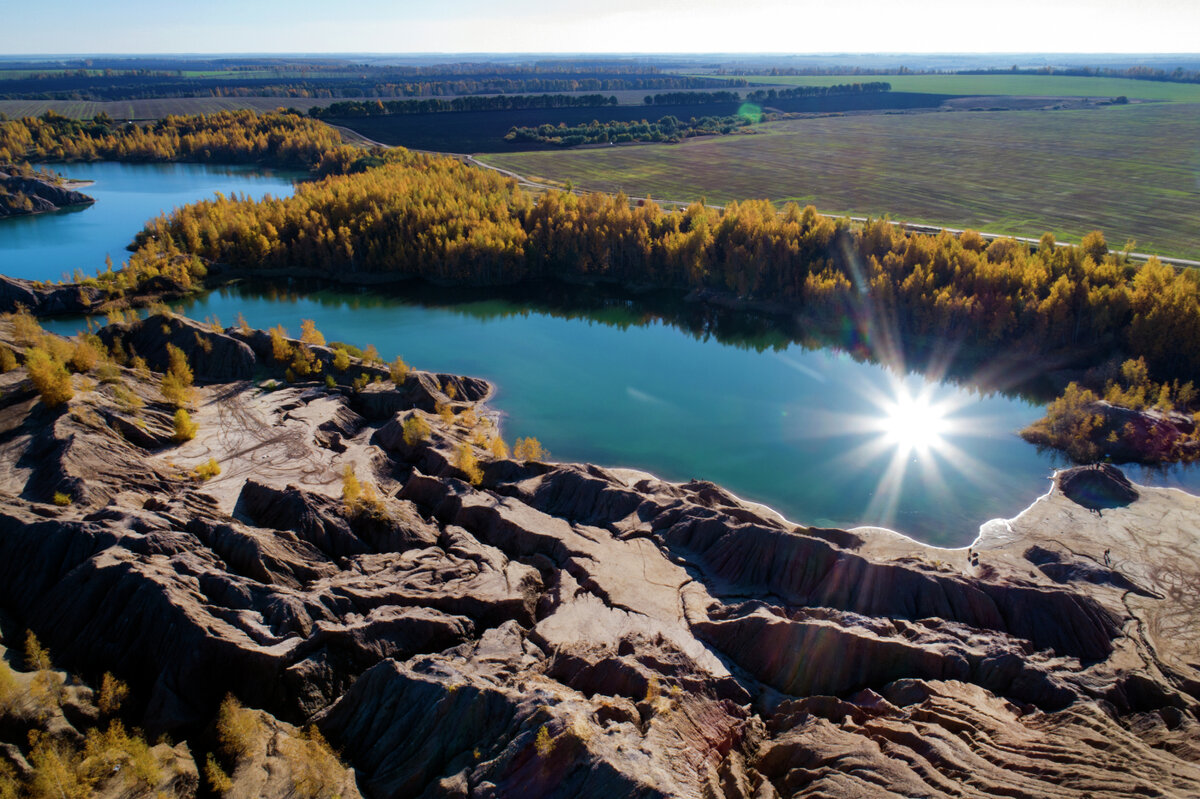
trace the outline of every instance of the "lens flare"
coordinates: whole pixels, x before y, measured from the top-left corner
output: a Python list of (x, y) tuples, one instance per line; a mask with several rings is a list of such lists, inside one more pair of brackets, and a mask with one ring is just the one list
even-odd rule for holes
[(901, 387), (895, 399), (886, 403), (881, 409), (883, 415), (879, 422), (885, 441), (896, 447), (905, 455), (914, 451), (920, 455), (940, 450), (946, 445), (943, 436), (950, 428), (945, 407), (932, 402), (927, 395), (912, 396)]

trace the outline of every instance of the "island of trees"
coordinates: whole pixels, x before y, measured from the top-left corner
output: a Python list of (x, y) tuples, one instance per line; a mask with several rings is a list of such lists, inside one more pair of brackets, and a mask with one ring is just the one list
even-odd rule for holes
[(742, 131), (758, 120), (738, 115), (716, 117), (708, 116), (681, 121), (671, 114), (652, 123), (645, 121), (594, 121), (586, 125), (546, 124), (535, 127), (513, 127), (505, 137), (505, 141), (518, 144), (527, 142), (569, 147), (587, 144), (616, 144), (638, 142), (678, 142), (691, 137), (709, 135), (727, 135)]

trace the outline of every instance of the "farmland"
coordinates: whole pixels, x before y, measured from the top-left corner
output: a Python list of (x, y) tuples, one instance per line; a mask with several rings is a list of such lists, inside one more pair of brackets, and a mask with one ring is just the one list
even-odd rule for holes
[(1086, 231), (1101, 228), (1115, 246), (1136, 238), (1139, 250), (1191, 258), (1200, 257), (1196, 226), (1200, 213), (1200, 118), (1195, 105), (1145, 104), (1075, 111), (974, 113), (970, 112), (839, 116), (783, 121), (760, 126), (758, 135), (696, 139), (677, 145), (653, 145), (485, 156), (480, 160), (524, 175), (571, 182), (578, 187), (676, 200), (706, 199), (715, 203), (754, 197), (813, 204), (827, 213), (872, 215), (1035, 237), (1049, 229), (1061, 238), (1078, 240)]
[[(575, 125), (599, 121), (656, 121), (670, 114), (685, 121), (693, 117), (734, 115), (738, 112), (739, 103), (716, 103), (704, 105), (645, 105), (468, 112), (324, 119), (329, 123), (350, 128), (368, 138), (387, 144), (419, 149), (455, 152), (508, 152), (531, 149), (531, 144), (514, 145), (504, 142), (504, 136), (512, 127), (537, 126), (545, 123)], [(773, 102), (772, 106), (785, 111), (833, 112), (849, 110), (910, 108), (936, 106), (943, 98), (935, 95), (886, 92), (874, 94), (857, 94), (794, 98)]]
[(1126, 96), (1132, 98), (1173, 102), (1200, 102), (1200, 84), (1173, 83), (1119, 78), (1044, 75), (950, 75), (815, 76), (736, 76), (752, 84), (789, 85), (832, 85), (850, 80), (887, 80), (895, 91), (958, 95), (1002, 95), (1064, 97), (1072, 96), (1107, 97)]

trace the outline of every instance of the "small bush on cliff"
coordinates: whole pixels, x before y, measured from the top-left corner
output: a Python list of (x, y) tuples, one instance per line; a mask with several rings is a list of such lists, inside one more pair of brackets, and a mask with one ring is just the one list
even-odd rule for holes
[(116, 678), (110, 673), (106, 672), (103, 676), (97, 700), (97, 707), (102, 715), (109, 716), (117, 713), (128, 696), (129, 690), (128, 685)]
[(13, 370), (17, 367), (17, 361), (14, 353), (6, 346), (0, 345), (0, 374)]
[(303, 343), (311, 345), (325, 345), (326, 341), (324, 335), (316, 328), (314, 320), (310, 319), (303, 319), (301, 326), (301, 334), (300, 339)]
[(130, 735), (119, 720), (112, 720), (102, 733), (97, 727), (89, 731), (85, 739), (83, 767), (94, 780), (116, 772), (123, 772), (135, 783), (143, 787), (155, 786), (161, 779), (160, 770), (148, 743), (139, 733)]
[(300, 737), (288, 736), (281, 745), (281, 753), (291, 768), (295, 794), (302, 799), (315, 799), (335, 796), (346, 778), (346, 771), (333, 750), (315, 726), (309, 726)]
[(393, 360), (389, 366), (389, 371), (392, 382), (397, 386), (402, 386), (406, 380), (410, 370), (409, 366), (406, 363), (399, 355)]
[(198, 431), (198, 425), (192, 421), (186, 409), (180, 408), (176, 410), (174, 417), (174, 431), (173, 440), (181, 443), (193, 439)]
[(74, 395), (70, 374), (62, 363), (54, 358), (47, 351), (35, 346), (28, 351), (26, 361), (26, 368), (43, 404), (51, 408), (59, 406), (71, 399)]
[(428, 440), (431, 434), (431, 429), (429, 424), (420, 416), (414, 414), (404, 421), (402, 428), (403, 438), (406, 444), (413, 446), (420, 442)]
[(221, 468), (215, 458), (210, 458), (208, 461), (195, 467), (193, 473), (197, 480), (202, 481), (206, 481), (220, 474)]
[(282, 364), (290, 362), (293, 354), (293, 347), (286, 339), (286, 330), (280, 325), (268, 330), (272, 348), (272, 353), (274, 360), (278, 363)]
[(335, 350), (332, 365), (335, 370), (339, 372), (344, 372), (350, 365), (350, 356), (347, 350), (343, 347), (337, 347)]
[(346, 513), (353, 515), (361, 515), (384, 516), (386, 512), (377, 490), (372, 482), (360, 482), (356, 475), (354, 467), (350, 464), (345, 464), (343, 471), (343, 483), (342, 494)]
[(549, 453), (545, 450), (537, 439), (533, 437), (518, 438), (514, 444), (512, 453), (514, 459), (523, 461), (536, 460), (543, 460), (549, 457)]
[(456, 451), (454, 461), (454, 466), (464, 473), (470, 484), (477, 486), (482, 482), (483, 475), (477, 459), (470, 444), (463, 442)]
[(88, 337), (80, 336), (75, 342), (67, 364), (74, 372), (85, 373), (95, 368), (104, 355), (97, 343)]
[(190, 402), (190, 389), (194, 381), (194, 376), (186, 355), (183, 351), (173, 345), (167, 344), (168, 358), (168, 367), (162, 379), (160, 390), (165, 400), (180, 408)]
[(8, 316), (13, 328), (13, 338), (18, 345), (25, 346), (33, 346), (40, 342), (44, 335), (43, 330), (35, 317), (24, 306), (18, 306), (17, 310)]
[(70, 505), (72, 501), (70, 495), (63, 492), (55, 492), (52, 497), (53, 504), (60, 507), (65, 507)]
[(236, 759), (248, 754), (260, 740), (264, 732), (262, 725), (255, 711), (244, 708), (234, 697), (228, 695), (220, 705), (217, 718), (217, 735), (223, 752), (231, 758)]
[(210, 790), (218, 794), (224, 794), (232, 790), (233, 786), (233, 782), (227, 773), (223, 770), (213, 754), (209, 753), (206, 760), (204, 771), (205, 778), (208, 783)]

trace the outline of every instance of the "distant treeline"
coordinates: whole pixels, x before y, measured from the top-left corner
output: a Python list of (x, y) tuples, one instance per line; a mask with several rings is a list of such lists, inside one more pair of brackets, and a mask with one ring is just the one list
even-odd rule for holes
[[(784, 89), (756, 90), (747, 94), (745, 100), (756, 103), (779, 99), (785, 99), (805, 97), (819, 97), (852, 94), (886, 92), (892, 90), (889, 82), (870, 82), (866, 83), (840, 84), (831, 86), (801, 86)], [(655, 94), (644, 98), (644, 105), (696, 105), (740, 102), (742, 98), (738, 92), (724, 91), (713, 92), (676, 92)]]
[(323, 107), (314, 105), (307, 114), (314, 118), (382, 116), (396, 114), (421, 114), (455, 112), (486, 111), (616, 106), (617, 97), (597, 94), (583, 95), (542, 94), (532, 95), (463, 96), (447, 100), (436, 99), (403, 101), (350, 101), (336, 102)]
[(869, 82), (867, 83), (839, 84), (830, 86), (801, 86), (793, 88), (781, 89), (757, 90), (746, 95), (746, 100), (755, 103), (761, 103), (770, 101), (804, 97), (819, 97), (852, 94), (890, 92), (892, 88), (889, 82)]
[(507, 142), (517, 144), (529, 142), (568, 147), (591, 144), (646, 142), (678, 142), (686, 138), (705, 135), (729, 135), (752, 124), (752, 120), (738, 115), (718, 117), (709, 116), (682, 121), (674, 116), (668, 115), (653, 123), (645, 121), (594, 121), (585, 125), (545, 124), (535, 127), (513, 127), (504, 138)]
[(1054, 67), (1020, 68), (1015, 65), (1007, 68), (951, 70), (936, 70), (912, 69), (905, 67), (875, 68), (853, 67), (814, 67), (739, 69), (719, 69), (712, 71), (713, 75), (750, 76), (804, 76), (865, 75), (876, 76), (899, 75), (1047, 75), (1120, 78), (1168, 82), (1200, 83), (1200, 71), (1188, 70), (1178, 67), (1171, 71), (1145, 66), (1136, 66), (1121, 68), (1095, 67)]
[(649, 95), (644, 98), (644, 105), (695, 105), (725, 103), (736, 103), (741, 101), (740, 93), (729, 91), (715, 91), (713, 92), (674, 92)]
[[(669, 74), (645, 65), (576, 65), (554, 64), (519, 66), (488, 64), (467, 64), (418, 67), (337, 66), (301, 68), (229, 69), (213, 74), (170, 73), (144, 70), (82, 69), (58, 72), (44, 71), (31, 76), (0, 80), (0, 99), (81, 100), (103, 101), (188, 96), (243, 97), (252, 96), (275, 96), (291, 98), (387, 97), (429, 97), (478, 94), (522, 94), (556, 92), (609, 92), (621, 90), (697, 89), (729, 87), (729, 80)], [(733, 84), (746, 85), (744, 79)]]
[(1060, 68), (1048, 67), (1024, 69), (1015, 68), (978, 70), (961, 70), (954, 74), (1000, 75), (1049, 75), (1120, 78), (1163, 82), (1200, 83), (1200, 71), (1178, 68), (1169, 72), (1163, 69), (1141, 66), (1123, 68), (1061, 67)]

